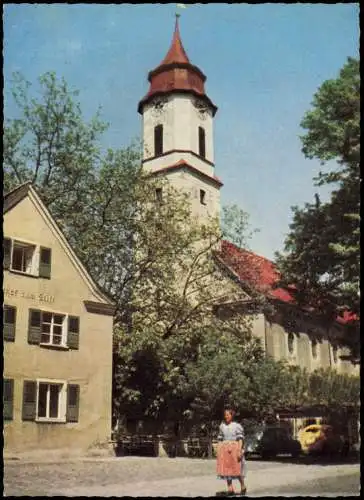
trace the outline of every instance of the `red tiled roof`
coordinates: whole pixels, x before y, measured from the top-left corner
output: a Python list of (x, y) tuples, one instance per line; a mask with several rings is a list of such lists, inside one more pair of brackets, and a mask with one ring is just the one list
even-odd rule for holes
[(208, 179), (214, 183), (219, 185), (220, 188), (223, 184), (220, 179), (216, 176), (212, 176), (212, 177), (199, 170), (188, 163), (184, 160), (180, 159), (182, 160), (180, 160), (174, 164), (163, 168), (153, 172), (151, 172), (151, 175), (156, 175), (165, 173), (169, 171), (183, 169), (181, 168), (186, 168), (201, 177), (201, 176)]
[(191, 92), (204, 100), (212, 109), (215, 115), (217, 108), (208, 97), (205, 92), (204, 84), (206, 77), (199, 68), (191, 64), (183, 46), (179, 32), (178, 19), (177, 17), (171, 45), (167, 54), (158, 67), (151, 71), (148, 76), (150, 83), (150, 87), (148, 92), (144, 98), (139, 102), (138, 110), (141, 114), (143, 105), (149, 101), (154, 96), (163, 94), (167, 94), (174, 91), (187, 92)]
[[(225, 263), (237, 274), (240, 280), (249, 286), (271, 298), (287, 303), (296, 304), (296, 300), (293, 292), (295, 288), (294, 284), (286, 288), (274, 287), (280, 278), (280, 273), (274, 263), (268, 259), (246, 250), (240, 248), (228, 241), (223, 240), (221, 246), (221, 257)], [(358, 319), (356, 315), (346, 310), (342, 315), (337, 317), (338, 323), (345, 324)]]

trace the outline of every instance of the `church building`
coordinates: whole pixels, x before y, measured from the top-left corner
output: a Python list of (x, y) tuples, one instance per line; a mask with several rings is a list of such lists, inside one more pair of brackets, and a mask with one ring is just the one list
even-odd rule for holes
[[(139, 103), (138, 110), (142, 117), (143, 153), (143, 168), (154, 176), (163, 176), (175, 188), (189, 192), (191, 197), (192, 213), (200, 218), (220, 215), (220, 189), (223, 184), (215, 174), (213, 128), (217, 107), (207, 94), (205, 88), (206, 76), (198, 67), (191, 63), (182, 44), (177, 15), (171, 46), (161, 63), (148, 74), (149, 90)], [(276, 359), (286, 358), (289, 363), (299, 365), (311, 371), (320, 367), (331, 367), (342, 373), (358, 374), (358, 366), (354, 366), (347, 357), (348, 352), (340, 341), (345, 333), (346, 324), (351, 319), (347, 316), (341, 318), (328, 329), (315, 314), (303, 311), (296, 305), (292, 291), (274, 288), (280, 277), (274, 263), (263, 257), (239, 248), (227, 241), (222, 241), (220, 250), (217, 255), (220, 270), (224, 269), (227, 277), (235, 277), (247, 297), (253, 286), (275, 306), (277, 314), (270, 318), (263, 312), (255, 315), (253, 331), (262, 341), (266, 354)], [(163, 198), (162, 188), (156, 193), (157, 197)]]

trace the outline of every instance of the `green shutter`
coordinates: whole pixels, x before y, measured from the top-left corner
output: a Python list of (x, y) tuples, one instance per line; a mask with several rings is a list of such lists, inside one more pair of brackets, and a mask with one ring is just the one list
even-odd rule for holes
[(79, 349), (79, 317), (73, 316), (69, 316), (68, 319), (68, 327), (67, 344), (70, 349)]
[(36, 407), (37, 387), (37, 383), (34, 381), (24, 381), (23, 390), (23, 399), (22, 416), (22, 420), (27, 421), (34, 421), (36, 417)]
[(4, 238), (3, 241), (3, 268), (6, 270), (10, 268), (11, 258), (11, 239), (7, 238)]
[(5, 341), (15, 341), (16, 316), (16, 308), (12, 306), (10, 306), (4, 305), (3, 329), (3, 337)]
[(33, 344), (39, 344), (41, 339), (41, 312), (40, 310), (30, 309), (29, 312), (28, 338), (28, 343)]
[(51, 250), (50, 248), (40, 247), (40, 251), (39, 270), (39, 277), (46, 278), (50, 278), (51, 276)]
[(69, 384), (67, 388), (67, 411), (66, 418), (67, 422), (78, 422), (79, 418), (79, 406), (80, 386), (75, 384)]
[(3, 382), (3, 419), (6, 420), (12, 420), (13, 418), (13, 409), (14, 387), (14, 380), (12, 379), (4, 379)]

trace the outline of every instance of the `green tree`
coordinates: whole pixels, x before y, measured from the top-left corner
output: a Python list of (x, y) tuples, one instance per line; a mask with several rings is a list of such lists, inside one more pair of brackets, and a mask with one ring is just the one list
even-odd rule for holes
[(12, 85), (12, 95), (18, 110), (18, 118), (5, 118), (3, 162), (4, 178), (4, 188), (6, 192), (18, 185), (30, 181), (36, 185), (43, 199), (57, 220), (67, 217), (67, 222), (71, 227), (78, 214), (88, 202), (93, 182), (94, 173), (100, 157), (99, 137), (107, 126), (101, 120), (98, 112), (87, 124), (82, 115), (80, 104), (75, 100), (79, 92), (70, 89), (64, 79), (59, 80), (52, 71), (39, 76), (37, 89), (39, 96), (34, 92), (31, 84), (19, 73), (14, 73)]
[(302, 138), (302, 150), (307, 158), (318, 158), (324, 165), (330, 160), (336, 160), (336, 167), (325, 172), (321, 171), (315, 180), (316, 186), (333, 185), (330, 201), (323, 203), (317, 194), (315, 203), (307, 203), (303, 208), (293, 207), (293, 220), (286, 240), (283, 254), (277, 254), (277, 261), (285, 284), (295, 284), (297, 288), (297, 298), (301, 303), (310, 304), (325, 314), (328, 320), (333, 320), (344, 311), (350, 311), (357, 316), (353, 320), (346, 339), (355, 359), (359, 354), (359, 307), (360, 217), (359, 212), (360, 192), (360, 84), (359, 61), (349, 57), (338, 77), (324, 82), (315, 95), (312, 105), (313, 109), (307, 112), (300, 125), (308, 131)]
[(360, 401), (360, 381), (359, 377), (346, 374), (340, 374), (331, 369), (318, 369), (311, 373), (309, 377), (309, 399), (312, 405), (324, 405), (332, 411), (345, 406), (358, 408)]
[(222, 233), (223, 237), (240, 248), (247, 248), (250, 239), (254, 233), (258, 231), (258, 229), (251, 229), (249, 221), (249, 214), (242, 209), (236, 204), (222, 206), (222, 215), (221, 219)]

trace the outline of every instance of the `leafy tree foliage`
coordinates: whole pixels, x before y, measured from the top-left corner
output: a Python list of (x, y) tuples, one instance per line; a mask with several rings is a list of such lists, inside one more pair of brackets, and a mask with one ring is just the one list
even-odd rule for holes
[(28, 181), (36, 185), (43, 199), (56, 218), (61, 219), (67, 213), (67, 222), (71, 225), (77, 215), (89, 201), (90, 191), (93, 184), (94, 172), (100, 157), (98, 141), (100, 135), (106, 128), (106, 124), (101, 121), (98, 113), (88, 124), (83, 118), (79, 104), (74, 100), (79, 93), (70, 89), (64, 80), (57, 80), (55, 73), (47, 72), (39, 78), (38, 85), (39, 97), (33, 97), (32, 85), (19, 73), (15, 73), (12, 89), (12, 96), (19, 110), (19, 118), (5, 119), (3, 160), (4, 178), (4, 188), (6, 192), (18, 185)]
[[(95, 280), (113, 300), (116, 306), (114, 353), (114, 396), (119, 409), (134, 414), (159, 416), (171, 409), (181, 414), (185, 382), (184, 364), (196, 356), (201, 338), (209, 328), (217, 331), (221, 323), (213, 312), (213, 304), (225, 299), (226, 291), (222, 285), (225, 278), (217, 273), (212, 251), (222, 236), (216, 220), (210, 219), (202, 223), (191, 216), (188, 196), (173, 189), (166, 181), (148, 176), (141, 166), (140, 148), (135, 144), (125, 149), (102, 152), (99, 143), (100, 134), (107, 128), (98, 115), (87, 124), (82, 115), (80, 105), (75, 100), (77, 93), (70, 90), (64, 80), (57, 80), (55, 73), (46, 73), (38, 81), (39, 96), (35, 98), (32, 87), (20, 74), (15, 77), (13, 96), (19, 110), (19, 118), (6, 120), (4, 146), (5, 189), (9, 190), (20, 183), (30, 180), (37, 188), (54, 217)], [(247, 322), (241, 317), (241, 325), (233, 327), (241, 333), (245, 332)], [(156, 187), (163, 190), (162, 200), (156, 198)], [(240, 290), (235, 286), (235, 296), (240, 296)]]
[(240, 248), (247, 248), (249, 240), (254, 233), (258, 231), (257, 229), (251, 230), (249, 222), (249, 214), (235, 204), (222, 206), (222, 215), (221, 219), (222, 233), (223, 237)]
[[(206, 219), (203, 223), (192, 217), (188, 195), (175, 190), (164, 180), (148, 176), (142, 168), (138, 144), (119, 150), (102, 151), (99, 144), (100, 135), (107, 128), (98, 115), (86, 124), (79, 105), (75, 100), (77, 93), (70, 90), (64, 80), (59, 81), (53, 73), (48, 73), (39, 78), (40, 98), (30, 98), (31, 85), (17, 74), (13, 94), (19, 109), (19, 118), (6, 120), (4, 135), (4, 182), (6, 191), (28, 180), (33, 182), (79, 256), (97, 283), (113, 300), (116, 306), (114, 341), (114, 390), (115, 412), (142, 419), (147, 416), (161, 419), (186, 420), (216, 417), (227, 400), (249, 413), (264, 414), (277, 405), (294, 404), (308, 396), (304, 373), (265, 358), (259, 341), (252, 337), (249, 316), (237, 313), (228, 317), (216, 314), (215, 304), (225, 304), (226, 300), (244, 302), (245, 295), (237, 284), (227, 283), (225, 276), (216, 265), (216, 251), (223, 235), (228, 235), (237, 244), (246, 246), (248, 221), (246, 214), (236, 207), (225, 209), (224, 227), (222, 236), (216, 219)], [(156, 198), (156, 188), (162, 189), (163, 199)]]
[(342, 374), (337, 373), (335, 370), (327, 369), (317, 369), (309, 376), (309, 396), (311, 404), (318, 405), (323, 405), (333, 410), (349, 405), (357, 408), (360, 403), (360, 381), (359, 377)]
[(333, 185), (330, 201), (323, 203), (317, 194), (313, 203), (307, 203), (303, 208), (293, 207), (293, 220), (285, 244), (285, 253), (277, 255), (277, 261), (286, 284), (293, 283), (297, 288), (297, 297), (300, 302), (314, 306), (332, 320), (344, 311), (350, 311), (355, 314), (346, 340), (352, 350), (354, 359), (359, 356), (359, 261), (360, 217), (359, 212), (360, 194), (360, 84), (359, 61), (350, 57), (335, 79), (325, 81), (314, 96), (313, 109), (307, 112), (300, 125), (308, 131), (302, 138), (302, 150), (307, 158), (319, 158), (322, 164), (335, 159), (337, 167), (329, 171), (321, 172), (315, 180), (316, 186)]

